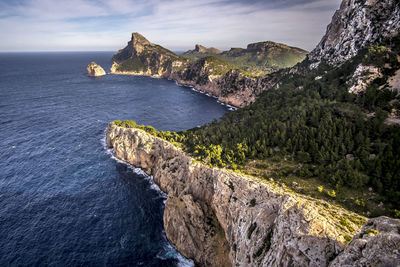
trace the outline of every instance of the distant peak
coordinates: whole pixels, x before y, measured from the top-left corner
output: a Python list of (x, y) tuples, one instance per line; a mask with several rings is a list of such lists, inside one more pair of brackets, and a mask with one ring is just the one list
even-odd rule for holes
[(133, 32), (132, 35), (131, 41), (134, 43), (149, 44), (151, 44), (144, 36), (137, 32)]
[(222, 53), (222, 51), (216, 48), (212, 47), (208, 48), (199, 44), (196, 44), (195, 47), (194, 51), (200, 53), (208, 53), (217, 54)]
[(260, 50), (258, 51), (264, 50), (267, 48), (277, 47), (284, 48), (288, 48), (290, 47), (284, 44), (278, 43), (271, 41), (263, 41), (265, 42), (262, 42), (252, 43), (247, 46), (248, 51), (249, 50)]
[(203, 46), (199, 44), (196, 44), (195, 47), (194, 51), (195, 50), (197, 52), (198, 52), (202, 53), (206, 51), (206, 47)]

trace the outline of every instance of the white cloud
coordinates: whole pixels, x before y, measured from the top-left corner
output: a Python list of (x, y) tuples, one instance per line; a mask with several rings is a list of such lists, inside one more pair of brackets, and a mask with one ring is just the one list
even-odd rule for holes
[(0, 16), (0, 32), (2, 39), (0, 46), (0, 51), (69, 50), (116, 50), (125, 45), (133, 31), (141, 32), (151, 41), (159, 43), (172, 49), (187, 49), (193, 47), (197, 43), (226, 49), (232, 47), (245, 47), (248, 43), (267, 40), (282, 42), (308, 49), (312, 49), (322, 37), (327, 25), (330, 21), (334, 11), (340, 4), (340, 0), (321, 0), (285, 8), (268, 9), (261, 3), (225, 2), (221, 4), (220, 0), (191, 1), (187, 0), (158, 1), (100, 0), (73, 0), (67, 1), (29, 0), (22, 5), (9, 6), (0, 4), (1, 9)]

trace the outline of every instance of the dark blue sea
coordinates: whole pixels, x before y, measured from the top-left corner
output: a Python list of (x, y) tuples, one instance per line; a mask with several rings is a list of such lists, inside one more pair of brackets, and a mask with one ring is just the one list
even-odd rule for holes
[(161, 130), (183, 130), (207, 123), (227, 112), (228, 108), (219, 104), (215, 99), (178, 85), (172, 81), (142, 77), (112, 75), (96, 78), (87, 77), (85, 68), (89, 62), (95, 61), (109, 71), (112, 52), (76, 52), (72, 53), (22, 53), (0, 54), (0, 266), (169, 266), (190, 265), (191, 262), (182, 257), (169, 242), (164, 233), (162, 219), (165, 197), (153, 183), (151, 177), (147, 177), (141, 171), (114, 159), (111, 152), (104, 147), (105, 129), (110, 121), (130, 119), (142, 124), (151, 125)]

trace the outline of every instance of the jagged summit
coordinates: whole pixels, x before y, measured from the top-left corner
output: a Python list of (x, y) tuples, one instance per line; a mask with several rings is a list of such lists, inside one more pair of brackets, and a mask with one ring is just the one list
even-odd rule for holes
[(131, 41), (127, 44), (130, 45), (135, 49), (137, 53), (141, 53), (143, 50), (145, 46), (150, 45), (150, 46), (153, 45), (152, 43), (147, 40), (144, 36), (136, 32), (132, 33)]
[(134, 66), (137, 67), (139, 63), (139, 65), (147, 65), (151, 63), (146, 61), (146, 57), (147, 59), (151, 56), (162, 56), (165, 58), (173, 58), (178, 57), (174, 53), (169, 50), (151, 42), (138, 32), (133, 32), (131, 38), (126, 47), (120, 50), (114, 55), (112, 60), (117, 63), (123, 62), (129, 59), (134, 59)]
[(188, 55), (193, 54), (219, 54), (224, 52), (218, 49), (213, 47), (208, 47), (210, 48), (200, 45), (201, 44), (196, 44), (194, 50), (190, 50), (184, 53), (184, 54)]
[(371, 44), (382, 42), (385, 38), (392, 37), (398, 34), (400, 29), (400, 2), (397, 0), (343, 0), (341, 5), (332, 18), (332, 22), (328, 25), (326, 33), (318, 45), (308, 56), (312, 68), (316, 67), (323, 61), (333, 65), (349, 59), (357, 55), (360, 50), (367, 47)]
[(150, 47), (155, 46), (142, 35), (136, 32), (133, 32), (130, 40), (125, 48), (120, 50), (114, 55), (113, 60), (113, 61), (117, 62), (121, 62), (125, 60), (134, 56), (140, 55), (146, 48), (146, 47)]

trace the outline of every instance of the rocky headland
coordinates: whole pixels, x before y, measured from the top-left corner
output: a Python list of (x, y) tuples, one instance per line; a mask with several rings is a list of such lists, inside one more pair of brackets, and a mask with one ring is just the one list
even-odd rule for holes
[(102, 76), (106, 75), (106, 73), (102, 67), (96, 63), (95, 62), (91, 62), (87, 67), (87, 71), (89, 76), (95, 77)]
[(164, 225), (167, 236), (183, 255), (194, 260), (199, 266), (367, 266), (396, 266), (400, 261), (400, 220), (381, 217), (370, 220), (331, 204), (295, 193), (284, 186), (221, 169), (209, 167), (197, 162), (173, 144), (135, 128), (124, 128), (110, 122), (106, 132), (106, 142), (108, 147), (112, 148), (117, 157), (144, 170), (148, 175), (152, 175), (155, 182), (168, 196), (165, 206)]
[[(305, 58), (307, 52), (301, 49), (287, 46), (269, 41), (251, 44), (245, 49), (234, 49), (224, 52), (214, 48), (207, 48), (197, 44), (195, 48), (179, 56), (171, 51), (149, 41), (139, 33), (133, 33), (131, 39), (126, 47), (120, 50), (114, 55), (111, 70), (111, 74), (141, 75), (166, 78), (176, 80), (180, 85), (192, 86), (201, 91), (217, 97), (222, 102), (238, 107), (243, 107), (254, 101), (256, 97), (268, 84), (270, 80), (265, 84), (262, 79), (257, 78), (263, 71), (258, 68), (248, 68), (247, 66), (259, 61), (263, 61), (263, 65), (270, 61), (269, 70), (274, 67), (278, 69), (287, 66), (291, 66)], [(276, 63), (280, 61), (283, 65)]]

